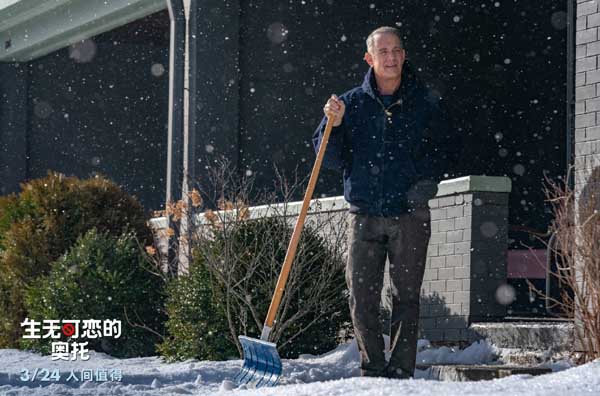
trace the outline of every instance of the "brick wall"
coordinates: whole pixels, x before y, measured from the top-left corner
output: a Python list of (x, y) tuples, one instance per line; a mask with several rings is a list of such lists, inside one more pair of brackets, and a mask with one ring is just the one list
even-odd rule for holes
[(576, 11), (576, 38), (575, 97), (576, 101), (575, 108), (575, 172), (576, 194), (579, 195), (593, 169), (600, 165), (600, 36), (599, 32), (600, 22), (599, 0), (587, 1), (578, 0)]
[[(575, 150), (574, 154), (575, 170), (575, 194), (577, 207), (591, 196), (593, 191), (597, 191), (600, 178), (600, 23), (600, 2), (596, 0), (590, 1), (577, 0), (576, 11), (576, 31), (575, 100)], [(581, 322), (576, 309), (575, 324), (581, 326)], [(575, 213), (576, 221), (580, 222), (578, 209)], [(578, 343), (576, 347), (580, 349), (585, 347)]]

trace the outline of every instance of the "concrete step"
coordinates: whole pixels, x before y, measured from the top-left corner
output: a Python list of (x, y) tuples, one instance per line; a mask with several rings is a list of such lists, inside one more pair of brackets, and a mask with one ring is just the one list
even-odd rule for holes
[(522, 374), (535, 376), (545, 374), (552, 372), (550, 368), (523, 366), (493, 365), (433, 365), (429, 366), (421, 365), (417, 365), (417, 369), (422, 370), (426, 370), (426, 377), (434, 380), (459, 382), (468, 381), (476, 381), (489, 380), (506, 377), (511, 375)]
[(503, 348), (499, 356), (499, 360), (503, 364), (511, 366), (533, 366), (550, 363), (550, 362), (567, 358), (568, 354), (558, 352), (546, 351), (526, 351), (519, 349), (515, 349)]
[(567, 351), (571, 350), (574, 339), (574, 325), (572, 321), (564, 320), (555, 320), (533, 321), (515, 320), (513, 321), (497, 322), (475, 323), (471, 324), (470, 329), (483, 338), (487, 339), (494, 345), (500, 348), (511, 348), (525, 351), (529, 350), (546, 351), (550, 351), (554, 353)]

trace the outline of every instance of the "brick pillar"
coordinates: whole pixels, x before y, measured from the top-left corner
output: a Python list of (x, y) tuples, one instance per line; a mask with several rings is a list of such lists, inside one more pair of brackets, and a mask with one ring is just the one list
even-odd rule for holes
[[(576, 203), (575, 220), (580, 224), (584, 220), (580, 218), (581, 203), (587, 202), (600, 191), (600, 33), (600, 2), (596, 0), (592, 1), (577, 0), (576, 11), (576, 27), (575, 42), (576, 46), (575, 79), (575, 148), (574, 156), (575, 170), (575, 195)], [(581, 318), (576, 308), (575, 324), (581, 327)], [(577, 342), (576, 348), (581, 349), (586, 347)], [(581, 275), (577, 276), (581, 279)]]
[(575, 108), (575, 184), (577, 196), (584, 187), (589, 176), (600, 164), (600, 60), (600, 37), (598, 33), (600, 22), (600, 16), (598, 1), (586, 1), (578, 0), (576, 11), (576, 44), (575, 97), (576, 101)]
[(431, 236), (421, 298), (421, 324), (423, 336), (431, 341), (468, 341), (472, 338), (467, 327), (473, 322), (499, 320), (505, 316), (505, 307), (497, 302), (496, 295), (498, 288), (506, 283), (506, 260), (508, 225), (508, 194), (512, 188), (510, 178), (502, 177), (468, 176), (441, 182), (438, 186), (438, 192), (435, 198), (429, 201), (431, 212)]
[(576, 36), (575, 115), (575, 193), (578, 206), (580, 195), (589, 196), (596, 186), (591, 185), (590, 175), (595, 172), (594, 183), (598, 178), (597, 173), (600, 172), (600, 37), (599, 33), (600, 21), (600, 12), (599, 1), (587, 1), (577, 0)]

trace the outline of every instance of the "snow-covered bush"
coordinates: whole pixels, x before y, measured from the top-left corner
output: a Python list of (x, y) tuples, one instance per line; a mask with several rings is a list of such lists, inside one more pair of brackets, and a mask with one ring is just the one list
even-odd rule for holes
[(136, 199), (123, 191), (114, 183), (102, 177), (95, 177), (83, 180), (73, 177), (66, 177), (57, 173), (49, 173), (48, 176), (22, 184), (20, 194), (3, 197), (0, 201), (0, 348), (16, 347), (21, 334), (20, 322), (27, 316), (23, 304), (23, 292), (37, 278), (48, 273), (52, 263), (67, 251), (81, 235), (93, 228), (116, 236), (126, 231), (133, 231), (143, 245), (151, 244), (151, 233), (146, 224), (146, 217), (142, 206)]
[[(163, 279), (154, 272), (145, 254), (141, 249), (134, 235), (126, 234), (116, 237), (92, 229), (79, 239), (70, 251), (53, 264), (49, 274), (36, 280), (26, 294), (26, 307), (29, 318), (39, 321), (51, 319), (85, 320), (89, 319), (104, 320), (122, 320), (122, 335), (118, 338), (88, 338), (89, 348), (119, 357), (147, 356), (155, 353), (155, 345), (160, 339), (165, 318), (163, 306), (164, 302)], [(53, 342), (58, 340), (50, 338), (21, 340), (24, 347), (48, 353)]]

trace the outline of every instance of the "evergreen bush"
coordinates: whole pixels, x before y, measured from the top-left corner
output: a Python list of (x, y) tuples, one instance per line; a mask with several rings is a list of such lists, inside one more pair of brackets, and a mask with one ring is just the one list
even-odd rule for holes
[[(100, 233), (92, 229), (79, 239), (70, 251), (53, 264), (49, 273), (33, 282), (26, 294), (26, 308), (29, 318), (39, 321), (46, 319), (70, 319), (79, 320), (94, 319), (98, 320), (117, 319), (122, 322), (122, 335), (118, 338), (84, 339), (89, 343), (88, 348), (118, 357), (148, 356), (155, 353), (155, 345), (159, 340), (163, 330), (164, 316), (164, 299), (162, 278), (151, 272), (152, 268), (146, 256), (141, 250), (134, 235), (130, 233), (117, 237), (110, 236), (107, 232)], [(26, 348), (48, 353), (51, 349), (51, 343), (57, 339), (45, 338), (46, 339), (22, 340), (21, 344)]]
[(166, 323), (166, 330), (169, 335), (159, 347), (159, 352), (170, 361), (183, 360), (190, 358), (195, 358), (209, 360), (221, 360), (238, 356), (238, 351), (227, 335), (228, 331), (225, 312), (226, 308), (222, 304), (223, 300), (219, 294), (219, 288), (206, 266), (196, 257), (190, 267), (189, 274), (178, 277), (172, 280), (168, 288), (166, 308), (169, 317)]
[(20, 323), (26, 316), (23, 304), (23, 291), (37, 279), (50, 271), (51, 263), (56, 260), (72, 246), (78, 238), (92, 228), (117, 236), (132, 230), (143, 245), (150, 244), (152, 239), (143, 208), (137, 200), (120, 189), (116, 184), (100, 176), (84, 180), (50, 172), (46, 177), (30, 181), (21, 185), (22, 191), (17, 195), (9, 195), (0, 199), (0, 348), (17, 347), (21, 333)]
[[(188, 275), (180, 278), (169, 292), (167, 308), (169, 318), (167, 324), (169, 337), (159, 350), (169, 359), (223, 359), (242, 354), (237, 335), (259, 337), (291, 235), (291, 228), (283, 215), (252, 220), (235, 219), (227, 222), (217, 222), (202, 226), (193, 243), (193, 264)], [(292, 358), (304, 353), (318, 354), (332, 349), (338, 344), (340, 334), (347, 332), (350, 322), (344, 277), (344, 264), (340, 255), (318, 234), (319, 224), (305, 227), (277, 317), (271, 340), (277, 343), (281, 356)]]

